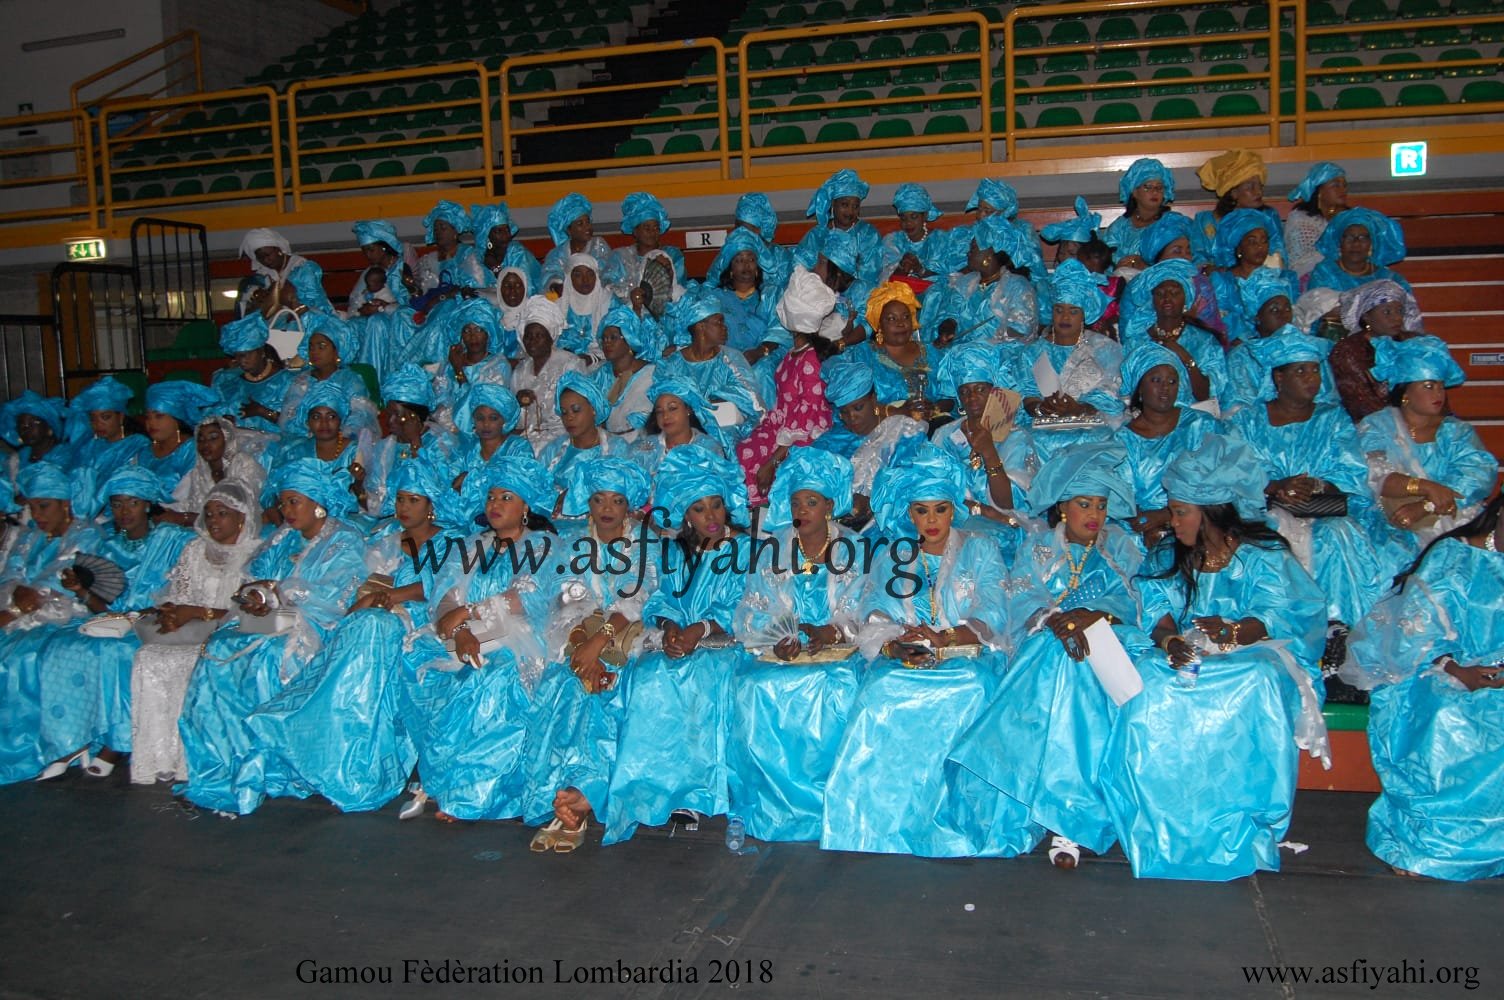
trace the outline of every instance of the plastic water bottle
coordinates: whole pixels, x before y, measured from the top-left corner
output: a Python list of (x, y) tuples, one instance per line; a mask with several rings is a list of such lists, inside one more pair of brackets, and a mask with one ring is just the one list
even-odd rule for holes
[(743, 820), (737, 816), (729, 816), (727, 824), (725, 839), (726, 847), (733, 854), (742, 854), (745, 842), (745, 832)]
[(1179, 668), (1176, 673), (1178, 682), (1180, 686), (1188, 688), (1194, 687), (1198, 681), (1201, 662), (1200, 654), (1195, 654), (1189, 662)]

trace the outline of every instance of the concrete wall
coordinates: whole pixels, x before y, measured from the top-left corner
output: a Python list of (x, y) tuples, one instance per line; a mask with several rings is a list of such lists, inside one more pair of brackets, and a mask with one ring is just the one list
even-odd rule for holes
[(206, 90), (219, 90), (241, 86), (246, 78), (349, 19), (349, 15), (331, 6), (309, 0), (257, 0), (253, 3), (227, 3), (222, 0), (161, 0), (161, 29), (166, 36), (191, 28), (199, 31)]

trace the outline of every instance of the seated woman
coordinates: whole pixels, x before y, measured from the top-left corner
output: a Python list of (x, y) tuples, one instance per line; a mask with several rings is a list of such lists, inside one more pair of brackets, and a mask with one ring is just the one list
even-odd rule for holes
[(489, 276), (473, 243), (464, 243), (460, 237), (472, 231), (471, 219), (460, 204), (441, 199), (424, 218), (425, 242), (436, 249), (419, 257), (416, 275), (422, 293), (413, 306), (426, 312), (436, 303), (460, 294), (463, 289), (485, 288)]
[(1383, 339), (1376, 342), (1375, 376), (1392, 387), (1390, 407), (1364, 418), (1358, 425), (1359, 446), (1367, 458), (1369, 487), (1376, 501), (1366, 521), (1388, 571), (1397, 573), (1414, 562), (1424, 544), (1475, 517), (1492, 490), (1498, 472), (1498, 460), (1485, 449), (1472, 426), (1448, 413), (1447, 390), (1463, 384), (1464, 376), (1444, 341), (1424, 335), (1403, 341)]
[(1402, 229), (1397, 222), (1371, 209), (1357, 207), (1344, 210), (1333, 217), (1317, 243), (1317, 249), (1325, 258), (1309, 274), (1305, 288), (1328, 288), (1343, 292), (1373, 281), (1386, 279), (1397, 283), (1407, 291), (1411, 291), (1408, 282), (1390, 267), (1406, 258), (1406, 247)]
[(188, 683), (204, 642), (219, 622), (234, 610), (233, 598), (246, 581), (245, 568), (261, 543), (256, 529), (260, 518), (259, 485), (253, 487), (232, 478), (215, 483), (207, 493), (193, 528), (197, 537), (190, 540), (166, 575), (166, 589), (159, 596), (154, 615), (137, 626), (141, 644), (135, 655), (130, 679), (131, 782), (137, 784), (187, 780), (188, 774), (178, 723)]
[(90, 516), (95, 504), (93, 486), (47, 462), (35, 462), (22, 469), (17, 482), (17, 495), (30, 512), (31, 524), (7, 529), (9, 551), (0, 573), (0, 662), (5, 663), (5, 683), (0, 695), (0, 785), (34, 778), (48, 761), (40, 747), (41, 706), (39, 693), (38, 656), (56, 629), (89, 613), (62, 582), (62, 574), (73, 566), (79, 554), (95, 551), (103, 541)]
[(221, 327), (220, 346), (234, 364), (215, 373), (211, 379), (211, 387), (220, 397), (226, 410), (241, 428), (274, 435), (280, 434), (279, 421), (286, 395), (293, 377), (268, 341), (269, 329), (264, 318), (257, 312)]
[(1194, 402), (1215, 402), (1224, 391), (1227, 377), (1225, 350), (1215, 334), (1191, 320), (1186, 313), (1194, 295), (1194, 266), (1184, 260), (1166, 260), (1149, 267), (1129, 283), (1123, 310), (1122, 343), (1127, 350), (1146, 342), (1164, 347), (1179, 358), (1188, 375), (1187, 387)]
[[(1141, 253), (1140, 244), (1144, 231), (1170, 211), (1175, 198), (1174, 174), (1160, 161), (1153, 158), (1141, 158), (1134, 161), (1119, 180), (1119, 200), (1124, 206), (1124, 214), (1107, 226), (1102, 239), (1114, 249), (1114, 263), (1116, 268), (1142, 271), (1152, 262)], [(1192, 235), (1191, 256), (1205, 259), (1207, 255), (1204, 242)]]
[(154, 474), (162, 483), (163, 489), (170, 495), (193, 467), (197, 459), (195, 428), (205, 414), (220, 403), (218, 395), (211, 389), (193, 382), (173, 381), (153, 384), (147, 388), (143, 424), (149, 447), (136, 452), (136, 464)]
[(604, 239), (595, 236), (591, 215), (593, 208), (588, 199), (576, 193), (571, 193), (560, 199), (551, 207), (547, 219), (547, 226), (554, 245), (542, 262), (540, 284), (536, 287), (539, 295), (551, 290), (561, 294), (565, 283), (568, 257), (573, 254), (586, 253), (594, 257), (600, 267), (605, 269), (612, 251)]
[[(1018, 196), (1012, 185), (1001, 178), (982, 178), (964, 207), (965, 213), (974, 213), (977, 222), (995, 215), (1017, 230), (1023, 244), (1032, 247), (1038, 242), (1031, 222), (1018, 218)], [(944, 273), (958, 272), (965, 268), (970, 245), (973, 241), (975, 222), (955, 227), (949, 231), (949, 254)], [(1042, 258), (1038, 263), (1040, 273), (1044, 271)], [(1019, 263), (1032, 267), (1033, 263), (1020, 260)]]
[(505, 202), (494, 205), (472, 205), (470, 217), (477, 247), (482, 251), (482, 262), (487, 273), (486, 285), (498, 284), (504, 271), (511, 268), (520, 269), (528, 286), (536, 289), (541, 284), (541, 269), (538, 261), (525, 245), (515, 239), (520, 229), (511, 216), (509, 208)]
[(1383, 789), (1368, 813), (1366, 840), (1369, 849), (1398, 874), (1461, 881), (1504, 875), (1504, 837), (1495, 808), (1504, 774), (1504, 700), (1499, 666), (1504, 660), (1504, 518), (1504, 500), (1496, 496), (1477, 517), (1438, 536), (1402, 576), (1398, 590), (1384, 599), (1355, 631), (1342, 677), (1355, 685), (1372, 689), (1368, 727), (1370, 751)]
[(1283, 236), (1287, 252), (1286, 266), (1302, 280), (1322, 261), (1323, 256), (1317, 245), (1330, 220), (1348, 207), (1346, 174), (1341, 166), (1330, 162), (1321, 162), (1313, 166), (1299, 184), (1288, 193), (1287, 198), (1294, 206), (1284, 224)]
[(502, 314), (487, 298), (457, 299), (434, 313), (424, 327), (434, 338), (433, 346), (424, 354), (437, 354), (444, 359), (433, 379), (436, 407), (446, 414), (452, 414), (472, 386), (484, 382), (508, 384), (512, 376), (512, 366), (504, 348), (506, 339)]
[(1133, 580), (1143, 556), (1134, 539), (1115, 523), (1130, 520), (1134, 510), (1121, 444), (1086, 444), (1056, 456), (1041, 468), (1031, 487), (1030, 508), (1048, 519), (1029, 534), (1006, 591), (1013, 667), (1003, 679), (994, 700), (955, 746), (949, 759), (1015, 802), (1012, 831), (991, 830), (990, 837), (1007, 840), (1022, 852), (1031, 849), (1043, 831), (1055, 831), (1047, 856), (1055, 866), (1068, 870), (1079, 864), (1081, 848), (1102, 855), (1116, 839), (1097, 776), (1118, 708), (1086, 658), (1094, 652), (1086, 631), (1104, 621), (1129, 656), (1141, 656), (1152, 648), (1138, 624), (1139, 604)]
[(358, 280), (348, 296), (345, 319), (357, 332), (358, 349), (350, 361), (371, 365), (381, 379), (403, 354), (408, 343), (415, 335), (413, 310), (410, 305), (412, 297), (420, 290), (416, 276), (417, 258), (409, 246), (400, 240), (393, 226), (385, 220), (367, 220), (353, 224), (354, 235), (369, 266), (385, 276), (384, 293), (391, 303), (385, 303), (368, 291), (364, 280)]
[(599, 323), (616, 300), (601, 279), (600, 265), (590, 254), (571, 254), (566, 263), (566, 280), (560, 303), (564, 308), (566, 319), (564, 328), (559, 340), (559, 346), (578, 355), (589, 364), (597, 363), (601, 357), (598, 341)]
[[(170, 509), (160, 516), (185, 527), (193, 527), (197, 522), (209, 495), (218, 484), (230, 480), (238, 482), (255, 497), (260, 495), (267, 471), (259, 460), (270, 436), (241, 428), (225, 416), (210, 414), (201, 419), (195, 431), (197, 459), (193, 467), (179, 483), (170, 500)], [(259, 512), (253, 520), (252, 534), (260, 520)]]
[(776, 310), (783, 296), (786, 282), (776, 280), (778, 264), (768, 246), (752, 230), (737, 228), (728, 234), (726, 241), (707, 271), (705, 285), (712, 288), (720, 300), (722, 313), (728, 329), (728, 347), (741, 353), (759, 375), (777, 364), (777, 359), (769, 360), (786, 345), (785, 331), (780, 330)]
[(834, 409), (837, 423), (809, 444), (811, 448), (849, 459), (853, 465), (853, 508), (847, 524), (860, 530), (871, 518), (870, 498), (875, 474), (888, 463), (899, 441), (906, 437), (923, 436), (928, 433), (926, 425), (905, 415), (906, 395), (882, 400), (874, 380), (873, 367), (847, 353), (833, 358), (821, 367), (826, 399)]
[(73, 451), (66, 443), (67, 406), (60, 400), (42, 396), (29, 389), (0, 407), (0, 436), (15, 452), (7, 457), (7, 480), (18, 483), (19, 472), (37, 464), (46, 463), (62, 468), (70, 467)]
[(1295, 282), (1294, 274), (1279, 267), (1272, 248), (1278, 235), (1278, 220), (1272, 221), (1267, 213), (1239, 207), (1221, 219), (1212, 243), (1212, 259), (1217, 268), (1210, 276), (1221, 311), (1220, 317), (1225, 333), (1225, 342), (1229, 344), (1250, 337), (1254, 317), (1247, 315), (1242, 308), (1241, 285), (1255, 274), (1265, 271), (1275, 271)]
[(368, 432), (347, 436), (343, 427), (350, 411), (350, 401), (341, 385), (332, 381), (317, 384), (303, 396), (295, 422), (307, 429), (308, 435), (284, 441), (270, 460), (270, 472), (261, 497), (267, 520), (273, 524), (282, 506), (279, 496), (281, 489), (277, 484), (279, 470), (300, 462), (311, 462), (331, 475), (342, 472), (346, 475), (355, 509), (349, 512), (352, 517), (361, 512), (367, 495), (366, 477), (371, 465), (374, 445)]
[(540, 285), (529, 279), (523, 268), (507, 267), (502, 269), (498, 277), (495, 303), (501, 315), (501, 354), (510, 359), (516, 360), (522, 356), (520, 323), (523, 304)]
[(557, 342), (564, 331), (565, 315), (560, 305), (542, 296), (532, 296), (524, 303), (519, 323), (522, 328), (522, 345), (526, 355), (511, 373), (510, 387), (522, 410), (521, 431), (536, 451), (564, 430), (552, 401), (556, 398), (559, 379), (568, 371), (582, 372), (586, 367), (579, 357), (559, 346)]
[(1380, 279), (1342, 293), (1337, 303), (1346, 334), (1331, 348), (1330, 366), (1343, 407), (1355, 422), (1387, 407), (1390, 388), (1375, 378), (1372, 371), (1376, 361), (1377, 343), (1387, 339), (1401, 341), (1421, 335), (1421, 315), (1413, 294), (1395, 282)]
[(473, 387), (455, 413), (457, 436), (450, 457), (449, 470), (455, 490), (461, 489), (468, 476), (477, 472), (493, 459), (517, 456), (533, 458), (533, 449), (527, 438), (516, 433), (521, 411), (516, 399), (507, 387), (493, 383), (479, 383)]
[(996, 814), (1004, 797), (983, 787), (951, 786), (944, 765), (955, 744), (988, 705), (1004, 672), (1005, 610), (999, 590), (1006, 578), (1001, 552), (992, 536), (963, 531), (952, 524), (966, 500), (965, 476), (960, 465), (925, 441), (905, 445), (878, 477), (871, 499), (878, 527), (889, 543), (868, 575), (856, 632), (864, 655), (872, 657), (855, 699), (826, 786), (821, 848), (940, 857), (1018, 853), (1035, 843), (1003, 842), (1007, 818)]
[(615, 758), (620, 711), (616, 683), (642, 649), (644, 603), (657, 589), (657, 552), (640, 550), (635, 539), (635, 514), (645, 508), (650, 492), (648, 477), (637, 466), (618, 457), (591, 457), (572, 466), (562, 508), (565, 517), (577, 519), (561, 535), (560, 544), (568, 564), (558, 606), (552, 610), (545, 632), (550, 662), (532, 695), (533, 722), (524, 764), (526, 783), (522, 815), (528, 824), (542, 824), (529, 845), (533, 852), (569, 853), (582, 844), (589, 816), (607, 814), (607, 791)]
[(1235, 439), (1210, 436), (1197, 451), (1183, 453), (1167, 468), (1163, 482), (1170, 499), (1174, 548), (1169, 567), (1158, 576), (1140, 580), (1141, 624), (1159, 649), (1136, 661), (1145, 689), (1121, 707), (1102, 759), (1099, 782), (1114, 828), (1136, 876), (1224, 881), (1279, 867), (1278, 844), (1289, 826), (1300, 749), (1327, 758), (1326, 736), (1317, 689), (1326, 603), (1319, 589), (1291, 555), (1283, 539), (1263, 522), (1264, 484), (1257, 457)]
[(951, 255), (950, 234), (944, 231), (931, 232), (928, 224), (940, 218), (942, 213), (934, 204), (925, 188), (917, 183), (909, 182), (900, 185), (894, 195), (893, 208), (899, 219), (899, 228), (882, 238), (882, 260), (878, 280), (883, 283), (895, 277), (905, 277), (923, 279), (948, 272), (948, 263)]
[(269, 773), (281, 776), (280, 786), (267, 793), (299, 796), (318, 793), (344, 812), (375, 810), (401, 794), (418, 759), (412, 737), (402, 726), (403, 679), (437, 653), (432, 643), (407, 642), (409, 634), (424, 634), (435, 576), (463, 538), (467, 511), (436, 466), (412, 461), (403, 463), (393, 477), (395, 517), (367, 541), (363, 562), (368, 573), (352, 606), (324, 637), (323, 645), (300, 672), (245, 720)]
[(775, 544), (769, 563), (759, 558), (748, 578), (746, 595), (736, 612), (735, 631), (747, 648), (733, 679), (727, 745), (731, 812), (744, 820), (746, 835), (761, 840), (816, 841), (820, 836), (824, 812), (824, 789), (865, 662), (854, 645), (857, 606), (866, 577), (858, 572), (834, 572), (856, 551), (837, 520), (850, 512), (852, 467), (846, 459), (800, 447), (779, 467), (762, 527)]
[(651, 409), (646, 395), (656, 373), (656, 362), (662, 355), (661, 332), (652, 318), (640, 316), (628, 306), (616, 306), (603, 317), (600, 329), (600, 345), (605, 363), (592, 373), (603, 389), (610, 408), (603, 427), (629, 444), (637, 438), (638, 428), (633, 422), (633, 415), (645, 414)]
[(967, 472), (968, 510), (1006, 524), (1017, 520), (1012, 512), (1023, 507), (1028, 486), (1039, 466), (1028, 429), (1014, 426), (1000, 444), (996, 439), (993, 418), (1011, 427), (1014, 414), (1008, 410), (1001, 395), (992, 415), (987, 412), (995, 388), (1002, 386), (1004, 381), (995, 347), (984, 343), (970, 343), (950, 349), (941, 359), (935, 378), (935, 391), (943, 398), (955, 400), (958, 419), (939, 427), (931, 437), (932, 442), (963, 465)]
[[(96, 636), (65, 625), (53, 634), (37, 659), (42, 712), (39, 739), (43, 756), (52, 761), (39, 777), (43, 780), (63, 774), (73, 761), (85, 757), (84, 772), (92, 777), (106, 777), (131, 749), (131, 664), (141, 643), (134, 631), (126, 630), (123, 635)], [(168, 498), (159, 479), (139, 465), (119, 469), (104, 485), (100, 494), (108, 503), (111, 519), (89, 554), (114, 565), (123, 575), (123, 588), (104, 597), (92, 590), (104, 582), (98, 575), (82, 573), (76, 566), (62, 572), (61, 582), (92, 614), (142, 612), (150, 608), (192, 534), (180, 526), (154, 523), (150, 512)]]
[(279, 422), (283, 436), (302, 434), (302, 424), (296, 418), (303, 395), (314, 385), (332, 381), (339, 384), (351, 402), (351, 412), (347, 422), (351, 431), (378, 432), (376, 409), (363, 378), (348, 366), (358, 348), (356, 330), (338, 317), (320, 315), (309, 318), (305, 326), (305, 333), (297, 353), (306, 363), (293, 374), (284, 397)]
[[(627, 195), (622, 204), (621, 232), (633, 237), (633, 243), (613, 250), (601, 273), (602, 284), (623, 304), (634, 304), (642, 298), (641, 288), (647, 264), (656, 257), (662, 257), (671, 269), (665, 284), (682, 286), (686, 283), (683, 252), (676, 247), (662, 245), (662, 237), (671, 227), (671, 220), (658, 198), (647, 192), (635, 192)], [(659, 314), (667, 303), (651, 303)]]
[[(1172, 212), (1163, 215), (1140, 234), (1139, 253), (1149, 266), (1167, 260), (1181, 260), (1195, 265), (1192, 271), (1192, 296), (1188, 301), (1184, 312), (1192, 321), (1216, 335), (1221, 343), (1227, 343), (1231, 339), (1223, 318), (1224, 309), (1219, 300), (1219, 293), (1208, 270), (1211, 264), (1211, 247), (1201, 243), (1193, 222), (1185, 216)], [(1131, 279), (1140, 273), (1135, 269), (1127, 269), (1113, 278), (1121, 285), (1115, 297), (1123, 302), (1111, 304), (1104, 316), (1117, 316), (1116, 306), (1122, 305), (1123, 327), (1130, 307), (1122, 294)], [(1104, 291), (1113, 296), (1112, 287), (1104, 287)]]
[(688, 449), (677, 449), (666, 457), (654, 480), (653, 507), (660, 509), (678, 536), (664, 548), (666, 563), (658, 586), (643, 605), (642, 620), (651, 631), (648, 647), (619, 678), (621, 714), (616, 753), (607, 793), (604, 844), (629, 839), (639, 824), (661, 825), (675, 813), (722, 815), (728, 808), (726, 731), (735, 665), (740, 655), (733, 637), (733, 616), (748, 578), (751, 542), (742, 529), (748, 519), (742, 474), (734, 464)]
[(970, 228), (971, 239), (966, 253), (964, 269), (950, 276), (948, 290), (960, 304), (953, 339), (957, 344), (973, 341), (1011, 342), (1031, 340), (1037, 332), (1039, 324), (1039, 305), (1034, 279), (1043, 279), (1043, 265), (1036, 248), (1027, 243), (1017, 228), (998, 213), (980, 220)]
[(918, 318), (919, 304), (911, 288), (903, 282), (890, 282), (878, 287), (868, 296), (865, 309), (866, 324), (873, 332), (873, 340), (844, 349), (842, 355), (865, 361), (871, 367), (875, 384), (881, 386), (880, 395), (894, 402), (894, 409), (917, 420), (928, 422), (945, 415), (953, 404), (939, 395), (934, 384), (934, 374), (941, 357), (937, 348), (922, 339)]
[[(468, 480), (462, 498), (467, 514), (480, 509), (485, 528), (462, 543), (469, 558), (448, 557), (425, 591), (435, 634), (453, 649), (443, 659), (403, 673), (403, 723), (417, 745), (422, 795), (437, 802), (440, 821), (502, 819), (522, 817), (526, 775), (522, 766), (530, 732), (530, 694), (543, 672), (546, 654), (540, 639), (547, 616), (556, 599), (555, 580), (542, 577), (536, 569), (558, 542), (546, 515), (554, 507), (555, 491), (546, 470), (531, 457), (508, 457), (492, 461)], [(423, 799), (403, 810), (421, 812)]]
[(71, 443), (71, 455), (68, 467), (76, 473), (88, 473), (97, 484), (102, 484), (120, 467), (133, 463), (149, 442), (147, 438), (130, 427), (126, 412), (134, 392), (112, 376), (104, 376), (74, 396), (70, 402), (66, 426)]
[(649, 413), (636, 415), (640, 422), (640, 433), (627, 455), (642, 468), (652, 482), (656, 482), (659, 468), (669, 453), (682, 447), (694, 447), (716, 457), (723, 457), (734, 447), (716, 420), (714, 411), (692, 383), (682, 378), (659, 374), (648, 389)]
[(1056, 248), (1056, 254), (1051, 264), (1057, 266), (1070, 259), (1076, 259), (1081, 248), (1095, 239), (1101, 224), (1101, 214), (1089, 211), (1086, 199), (1079, 195), (1075, 198), (1073, 215), (1042, 227), (1039, 234), (1041, 241)]
[(240, 246), (240, 256), (250, 260), (255, 290), (237, 300), (236, 307), (240, 317), (259, 313), (264, 321), (278, 329), (294, 329), (298, 324), (286, 311), (305, 317), (309, 313), (334, 315), (335, 311), (324, 290), (322, 268), (318, 263), (292, 252), (289, 241), (272, 229), (260, 228), (248, 231)]
[[(563, 426), (562, 434), (544, 444), (537, 458), (549, 471), (562, 503), (563, 493), (568, 487), (573, 466), (590, 458), (625, 455), (631, 445), (606, 431), (602, 426), (609, 414), (609, 404), (597, 381), (582, 373), (566, 371), (556, 386), (555, 407)], [(550, 515), (558, 517), (559, 509), (550, 509)]]
[[(1226, 355), (1227, 377), (1219, 399), (1222, 418), (1228, 419), (1243, 408), (1263, 401), (1267, 394), (1267, 373), (1250, 344), (1259, 339), (1281, 336), (1287, 332), (1305, 333), (1292, 323), (1294, 295), (1293, 287), (1286, 277), (1269, 269), (1263, 269), (1240, 284), (1245, 311), (1253, 320), (1252, 330), (1246, 339), (1233, 345)], [(1322, 364), (1322, 389), (1316, 400), (1319, 405), (1337, 405), (1339, 399), (1329, 357)]]
[(832, 232), (846, 232), (852, 237), (856, 262), (852, 275), (858, 282), (869, 287), (876, 284), (882, 261), (881, 236), (873, 225), (860, 218), (862, 202), (869, 194), (871, 188), (851, 169), (842, 169), (823, 182), (812, 197), (805, 214), (815, 220), (815, 224), (800, 241), (793, 252), (795, 262), (813, 271), (824, 249), (824, 242)]
[[(1247, 149), (1228, 150), (1211, 158), (1196, 171), (1203, 188), (1217, 195), (1218, 200), (1213, 209), (1197, 212), (1194, 221), (1202, 245), (1213, 246), (1219, 231), (1237, 211), (1256, 213), (1265, 220), (1265, 228), (1269, 237), (1267, 253), (1275, 258), (1272, 266), (1283, 267), (1284, 244), (1281, 234), (1282, 221), (1277, 210), (1264, 202), (1264, 188), (1268, 180), (1268, 169), (1257, 153)], [(1236, 295), (1229, 295), (1232, 306), (1237, 307)]]
[(269, 764), (246, 720), (292, 681), (312, 658), (342, 618), (364, 573), (365, 536), (343, 519), (355, 510), (350, 477), (344, 468), (330, 468), (314, 459), (300, 458), (277, 469), (271, 479), (283, 522), (246, 567), (250, 581), (233, 598), (239, 609), (208, 640), (187, 685), (179, 725), (189, 776), (173, 790), (195, 804), (222, 813), (246, 814), (255, 810), (267, 795), (290, 794), (289, 776)]
[(1128, 524), (1140, 536), (1145, 549), (1151, 552), (1171, 530), (1168, 500), (1162, 481), (1165, 470), (1180, 454), (1198, 449), (1209, 434), (1226, 434), (1223, 423), (1191, 405), (1187, 376), (1181, 359), (1159, 344), (1143, 343), (1129, 351), (1123, 361), (1123, 386), (1129, 391), (1128, 410), (1133, 416), (1116, 431), (1115, 438), (1128, 454), (1127, 473), (1132, 484), (1133, 504), (1137, 512)]
[(371, 447), (371, 463), (365, 477), (368, 496), (366, 505), (374, 518), (385, 518), (393, 515), (396, 496), (394, 481), (402, 465), (417, 461), (432, 468), (448, 482), (454, 478), (449, 471), (451, 454), (455, 448), (455, 438), (432, 418), (436, 400), (431, 381), (423, 369), (408, 363), (392, 372), (380, 387), (384, 404), (383, 413), (389, 433)]
[[(792, 251), (776, 242), (778, 216), (766, 194), (759, 192), (750, 192), (739, 197), (734, 212), (733, 235), (736, 230), (745, 230), (758, 238), (771, 263), (764, 270), (764, 280), (770, 287), (779, 288), (786, 282), (794, 267)], [(713, 279), (715, 274), (713, 270), (706, 273)]]
[(703, 286), (696, 286), (685, 293), (665, 317), (665, 325), (678, 350), (657, 364), (659, 376), (683, 378), (693, 383), (702, 395), (715, 409), (728, 437), (738, 441), (750, 432), (766, 408), (758, 378), (742, 354), (726, 348), (728, 333), (718, 296)]
[[(1265, 404), (1244, 407), (1231, 424), (1260, 458), (1260, 470), (1268, 479), (1269, 517), (1290, 544), (1292, 551), (1325, 593), (1334, 640), (1361, 618), (1386, 587), (1381, 565), (1362, 523), (1372, 502), (1367, 489), (1367, 470), (1353, 425), (1338, 407), (1316, 403), (1321, 387), (1321, 362), (1330, 350), (1330, 342), (1291, 331), (1280, 336), (1254, 341), (1250, 347), (1270, 374)], [(1320, 517), (1310, 510), (1311, 497), (1345, 495), (1346, 513)], [(1335, 646), (1326, 665), (1334, 672), (1342, 658)]]

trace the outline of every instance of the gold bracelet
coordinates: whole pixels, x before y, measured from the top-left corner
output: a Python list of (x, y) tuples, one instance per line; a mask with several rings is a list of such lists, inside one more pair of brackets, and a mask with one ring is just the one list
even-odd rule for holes
[(614, 640), (617, 635), (617, 631), (614, 625), (606, 618), (598, 631), (598, 633), (605, 636), (609, 639)]
[(1421, 492), (1420, 487), (1420, 481), (1418, 477), (1411, 476), (1406, 483), (1405, 490), (1407, 495), (1417, 495)]

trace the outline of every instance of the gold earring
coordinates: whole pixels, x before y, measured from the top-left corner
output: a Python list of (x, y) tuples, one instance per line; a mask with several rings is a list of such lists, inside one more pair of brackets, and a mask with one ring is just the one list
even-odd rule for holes
[(1407, 395), (1401, 397), (1401, 404), (1407, 404), (1409, 400)]
[(875, 342), (878, 346), (882, 346), (884, 343), (884, 337), (880, 328), (876, 331), (875, 338)]

